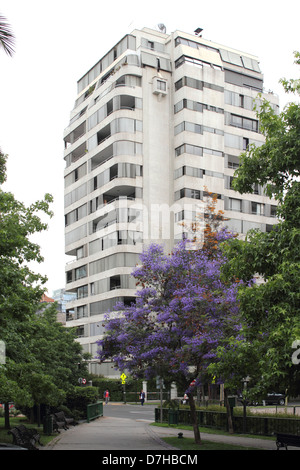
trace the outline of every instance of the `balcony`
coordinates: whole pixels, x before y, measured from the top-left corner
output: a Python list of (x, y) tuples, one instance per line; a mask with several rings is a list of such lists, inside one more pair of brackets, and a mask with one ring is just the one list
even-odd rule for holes
[(64, 139), (65, 144), (65, 148), (67, 148), (72, 144), (78, 140), (81, 136), (85, 134), (86, 130), (86, 122), (84, 121), (75, 129), (67, 135)]
[[(142, 188), (128, 185), (120, 185), (106, 191), (101, 195), (98, 196), (90, 201), (89, 209), (89, 213), (91, 214), (108, 205), (118, 201), (135, 201), (138, 198), (142, 198)], [(124, 203), (127, 207), (127, 202), (126, 203)]]
[(86, 154), (87, 150), (86, 142), (84, 142), (70, 153), (69, 154), (65, 156), (65, 159), (67, 167), (71, 165), (71, 164), (75, 162)]
[(131, 156), (142, 155), (143, 149), (142, 143), (137, 142), (128, 140), (121, 140), (109, 145), (101, 151), (91, 158), (91, 172), (100, 165), (112, 158), (116, 156), (126, 155), (127, 156)]

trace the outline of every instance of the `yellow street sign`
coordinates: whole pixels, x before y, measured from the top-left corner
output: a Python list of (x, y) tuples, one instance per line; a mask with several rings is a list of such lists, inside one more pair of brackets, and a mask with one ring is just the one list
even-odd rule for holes
[(125, 383), (127, 377), (123, 372), (122, 375), (120, 377), (122, 381), (122, 384), (126, 384)]

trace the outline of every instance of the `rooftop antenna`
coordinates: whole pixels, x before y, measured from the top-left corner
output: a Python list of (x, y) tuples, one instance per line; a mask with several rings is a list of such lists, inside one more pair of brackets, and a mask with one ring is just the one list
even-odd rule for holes
[(162, 23), (160, 23), (157, 25), (160, 32), (166, 34), (166, 26)]

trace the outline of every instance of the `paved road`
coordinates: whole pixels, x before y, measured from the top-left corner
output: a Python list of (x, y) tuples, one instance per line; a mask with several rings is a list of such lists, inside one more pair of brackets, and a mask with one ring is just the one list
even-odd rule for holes
[[(88, 423), (84, 423), (64, 431), (47, 446), (44, 450), (97, 450), (106, 451), (115, 450), (127, 452), (132, 450), (141, 451), (151, 451), (172, 452), (173, 448), (165, 443), (161, 438), (173, 435), (177, 437), (179, 430), (171, 428), (165, 428), (149, 426), (149, 423), (154, 421), (154, 406), (149, 405), (145, 406), (135, 405), (109, 404), (104, 406), (104, 416)], [(247, 438), (235, 436), (225, 436), (201, 433), (202, 439), (239, 445), (260, 449), (271, 450), (276, 450), (275, 441), (260, 439)], [(184, 437), (193, 437), (193, 431), (183, 431)]]
[(121, 403), (117, 404), (111, 403), (113, 404), (103, 405), (104, 416), (111, 417), (125, 418), (137, 420), (143, 420), (151, 422), (155, 421), (155, 408), (157, 408), (157, 405), (150, 405), (152, 404), (142, 406), (138, 404), (137, 405), (123, 404)]

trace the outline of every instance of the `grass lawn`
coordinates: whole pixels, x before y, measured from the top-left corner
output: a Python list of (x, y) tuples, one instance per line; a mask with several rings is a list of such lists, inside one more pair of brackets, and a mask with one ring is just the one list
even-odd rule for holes
[[(150, 424), (153, 426), (165, 427), (169, 427), (174, 429), (185, 430), (193, 431), (193, 427), (188, 425), (170, 425), (167, 423), (162, 423), (154, 422)], [(226, 435), (230, 436), (231, 434), (226, 431), (225, 431), (218, 429), (209, 428), (203, 427), (200, 426), (199, 429), (200, 433)], [(234, 436), (239, 436), (244, 437), (255, 438), (271, 440), (274, 440), (274, 437), (270, 436), (259, 435), (247, 434), (240, 434), (234, 433)]]
[(195, 451), (210, 450), (208, 451), (215, 450), (258, 450), (255, 448), (247, 447), (220, 443), (203, 440), (201, 441), (201, 445), (196, 445), (193, 438), (186, 438), (178, 439), (178, 437), (169, 437), (167, 438), (163, 438), (161, 439), (170, 445), (179, 449), (180, 450), (190, 450)]
[[(200, 446), (195, 444), (194, 438), (190, 438), (184, 437), (180, 439), (179, 440), (177, 436), (173, 437), (168, 437), (160, 438), (174, 447), (176, 447), (180, 450), (247, 450), (258, 450), (260, 449), (249, 447), (241, 446), (219, 443), (210, 441), (206, 439), (202, 440), (202, 444)], [(193, 431), (193, 427), (186, 425), (170, 425), (166, 423), (152, 423), (151, 426), (159, 426), (163, 427), (176, 429), (181, 430), (186, 430)], [(199, 427), (200, 435), (202, 433), (211, 434), (226, 435), (230, 435), (228, 432), (220, 430), (215, 430), (211, 428)], [(270, 440), (274, 440), (274, 438), (269, 436), (259, 436), (243, 434), (233, 434), (236, 436), (256, 438)]]

